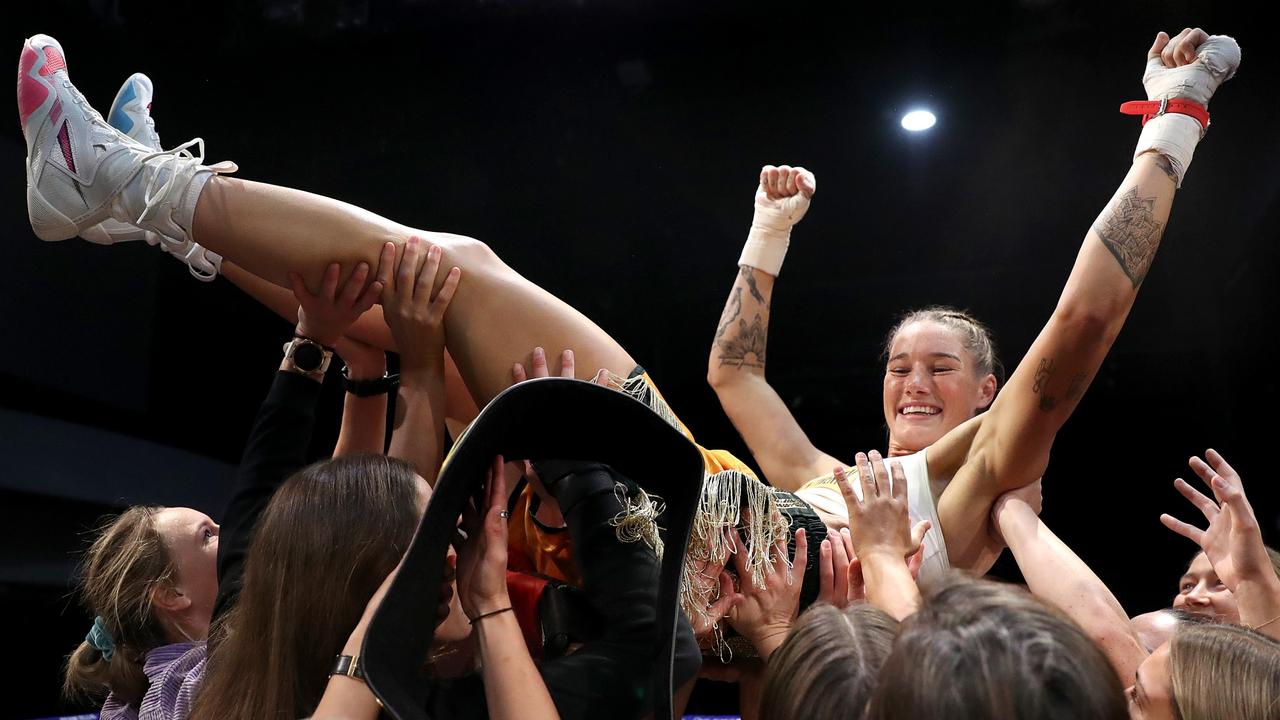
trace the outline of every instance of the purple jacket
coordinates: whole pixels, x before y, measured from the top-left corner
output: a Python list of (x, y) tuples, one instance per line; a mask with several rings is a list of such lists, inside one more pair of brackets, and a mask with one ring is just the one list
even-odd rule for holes
[(188, 642), (165, 645), (154, 649), (147, 653), (143, 670), (151, 683), (142, 700), (140, 708), (122, 703), (112, 695), (108, 696), (100, 714), (101, 720), (181, 720), (187, 717), (191, 709), (194, 696), (202, 681), (207, 659), (207, 651), (205, 642), (192, 643)]

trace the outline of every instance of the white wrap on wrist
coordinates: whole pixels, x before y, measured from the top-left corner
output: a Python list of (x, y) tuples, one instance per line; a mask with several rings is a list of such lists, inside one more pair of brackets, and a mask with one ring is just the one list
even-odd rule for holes
[(810, 199), (801, 192), (779, 201), (757, 196), (752, 224), (738, 263), (757, 269), (777, 277), (783, 264), (790, 240), (791, 228), (802, 219), (809, 206)]
[[(1191, 100), (1207, 109), (1210, 100), (1218, 87), (1234, 75), (1240, 64), (1241, 52), (1235, 40), (1228, 36), (1214, 34), (1196, 48), (1196, 60), (1192, 63), (1172, 68), (1165, 66), (1159, 56), (1149, 58), (1143, 78), (1143, 83), (1149, 100), (1154, 101), (1177, 98)], [(1167, 157), (1177, 178), (1176, 183), (1179, 188), (1191, 162), (1195, 147), (1205, 132), (1200, 123), (1188, 115), (1169, 113), (1150, 119), (1144, 126), (1133, 158), (1150, 151), (1159, 152)]]
[(1144, 153), (1153, 151), (1162, 154), (1169, 160), (1171, 167), (1177, 178), (1176, 186), (1180, 188), (1187, 169), (1190, 165), (1196, 146), (1204, 133), (1200, 123), (1189, 115), (1169, 113), (1152, 119), (1144, 125), (1134, 153), (1134, 160)]

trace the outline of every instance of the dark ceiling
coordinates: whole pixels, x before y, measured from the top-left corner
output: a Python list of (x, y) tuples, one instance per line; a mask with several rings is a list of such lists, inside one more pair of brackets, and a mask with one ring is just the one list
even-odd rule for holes
[[(202, 135), (211, 160), (234, 159), (243, 176), (335, 196), (414, 226), (479, 236), (524, 274), (574, 304), (611, 332), (648, 368), (703, 444), (743, 450), (703, 379), (707, 352), (747, 226), (755, 175), (762, 163), (802, 164), (818, 173), (820, 192), (795, 237), (774, 301), (769, 376), (819, 446), (840, 456), (883, 445), (877, 348), (895, 314), (933, 302), (967, 307), (992, 325), (1011, 368), (1050, 313), (1083, 235), (1127, 170), (1140, 123), (1115, 111), (1121, 102), (1140, 98), (1144, 54), (1157, 30), (1195, 25), (1239, 38), (1244, 66), (1212, 103), (1214, 123), (1180, 192), (1163, 248), (1119, 342), (1058, 444), (1045, 481), (1046, 520), (1109, 581), (1134, 613), (1167, 602), (1192, 547), (1159, 526), (1160, 511), (1193, 515), (1170, 485), (1191, 454), (1216, 446), (1241, 470), (1272, 544), (1280, 542), (1280, 497), (1269, 461), (1278, 398), (1273, 327), (1280, 297), (1277, 59), (1268, 25), (1235, 3), (1082, 3), (1047, 0), (936, 5), (702, 2), (248, 2), (206, 3), (50, 0), (7, 10), (7, 45), (15, 58), (25, 36), (43, 31), (61, 40), (74, 82), (104, 112), (123, 78), (140, 69), (156, 81), (154, 116), (166, 145)], [(31, 586), (60, 584), (77, 527), (122, 500), (191, 503), (214, 512), (289, 328), (222, 280), (205, 286), (152, 247), (40, 243), (28, 228), (22, 196), (24, 145), (15, 119), (0, 138), (2, 215), (0, 352), (0, 450), (15, 461), (0, 469), (0, 501), (5, 507), (2, 598), (25, 603)], [(909, 137), (896, 121), (918, 103), (935, 109), (938, 127)], [(335, 391), (318, 449), (331, 440), (341, 397)]]

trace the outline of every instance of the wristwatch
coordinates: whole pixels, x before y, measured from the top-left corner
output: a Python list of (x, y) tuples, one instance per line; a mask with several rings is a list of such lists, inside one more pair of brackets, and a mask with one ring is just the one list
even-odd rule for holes
[(284, 345), (285, 361), (285, 370), (311, 376), (323, 376), (330, 364), (333, 354), (332, 350), (309, 338), (296, 336)]

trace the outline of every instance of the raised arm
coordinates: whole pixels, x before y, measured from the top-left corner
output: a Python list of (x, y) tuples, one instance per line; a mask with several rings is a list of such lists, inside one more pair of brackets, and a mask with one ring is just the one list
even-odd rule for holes
[(507, 585), (507, 522), (505, 509), (508, 496), (502, 458), (498, 456), (490, 469), (485, 487), (485, 500), (464, 513), (463, 524), (467, 539), (458, 546), (458, 591), (463, 609), (477, 632), (488, 716), (496, 720), (514, 719), (533, 720), (559, 718), (558, 713), (549, 692), (530, 655), (514, 613)]
[(344, 335), (334, 347), (344, 362), (343, 374), (346, 387), (341, 429), (334, 450), (334, 457), (360, 453), (384, 454), (386, 447), (386, 419), (388, 394), (394, 386), (395, 379), (387, 375), (386, 352)]
[(993, 522), (1013, 554), (1031, 593), (1061, 610), (1080, 626), (1105, 654), (1123, 684), (1130, 683), (1138, 667), (1148, 655), (1132, 626), (1126, 613), (1109, 589), (1093, 571), (1039, 519), (1035, 510), (1022, 494), (1025, 489), (1001, 497), (992, 512)]
[[(341, 269), (338, 263), (331, 263), (326, 270), (319, 293), (311, 293), (297, 274), (290, 274), (289, 278), (296, 303), (290, 313), (298, 319), (300, 335), (308, 332), (324, 335), (325, 344), (334, 347), (345, 364), (343, 373), (350, 380), (371, 385), (386, 374), (386, 359), (383, 351), (350, 338), (346, 333), (367, 312), (382, 291), (382, 284), (376, 280), (366, 289), (362, 283), (347, 282), (339, 293), (338, 284)], [(352, 392), (348, 381), (348, 392), (345, 400), (340, 433), (334, 452), (334, 457), (362, 452), (380, 454), (384, 452), (385, 436), (386, 392), (361, 397)], [(368, 266), (363, 266), (362, 277), (369, 273)]]
[[(299, 296), (298, 317), (293, 340), (254, 423), (240, 463), (236, 485), (223, 516), (217, 564), (219, 588), (214, 610), (215, 619), (231, 606), (239, 592), (243, 567), (258, 518), (281, 483), (304, 465), (315, 422), (315, 411), (324, 377), (322, 348), (334, 344), (355, 317), (372, 305), (381, 290), (380, 282), (367, 282), (371, 268), (360, 262), (339, 291), (338, 285), (339, 267), (334, 263), (326, 273), (320, 295)], [(302, 351), (304, 347), (314, 352), (310, 364)]]
[(755, 217), (739, 263), (739, 270), (718, 326), (708, 362), (708, 379), (727, 415), (744, 440), (771, 485), (791, 492), (808, 480), (828, 472), (839, 461), (817, 449), (802, 430), (784, 402), (765, 379), (766, 346), (772, 291), (789, 242), (790, 228), (802, 218), (817, 187), (814, 175), (802, 168), (764, 166), (755, 198)]
[(1175, 481), (1176, 488), (1203, 513), (1210, 525), (1204, 531), (1166, 514), (1161, 516), (1162, 522), (1173, 531), (1197, 543), (1212, 563), (1215, 572), (1235, 597), (1239, 609), (1241, 623), (1280, 640), (1280, 580), (1264, 545), (1257, 519), (1244, 491), (1240, 475), (1212, 448), (1206, 452), (1207, 463), (1196, 456), (1188, 464), (1211, 489), (1217, 502), (1205, 496), (1180, 478)]
[[(1202, 131), (1198, 119), (1171, 111), (1145, 124), (1130, 171), (1087, 234), (1054, 312), (1001, 393), (994, 402), (976, 436), (967, 461), (941, 499), (939, 508), (953, 565), (967, 566), (984, 537), (988, 508), (1002, 492), (1026, 485), (1043, 475), (1055, 435), (1073, 411), (1119, 333), (1154, 258), (1166, 226), (1175, 193)], [(1240, 53), (1232, 39), (1187, 29), (1172, 41), (1162, 32), (1150, 50), (1144, 82), (1150, 99), (1185, 98), (1205, 107), (1217, 86), (1234, 73)], [(1198, 53), (1187, 60), (1191, 49)]]
[(399, 263), (392, 272), (394, 244), (386, 243), (378, 274), (384, 285), (382, 302), (386, 319), (400, 351), (400, 380), (393, 433), (388, 454), (410, 462), (422, 477), (433, 485), (443, 456), (445, 401), (444, 317), (459, 282), (460, 270), (452, 267), (434, 298), (431, 293), (440, 266), (441, 250), (434, 246), (428, 248), (419, 238), (411, 238)]

